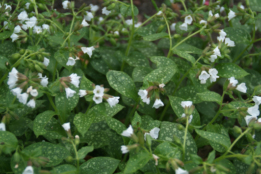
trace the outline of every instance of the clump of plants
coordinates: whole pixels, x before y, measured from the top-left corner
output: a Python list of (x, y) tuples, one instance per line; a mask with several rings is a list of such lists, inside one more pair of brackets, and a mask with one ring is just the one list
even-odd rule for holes
[(201, 173), (233, 174), (240, 173), (261, 173), (261, 122), (259, 106), (261, 102), (260, 38), (261, 24), (261, 1), (248, 0), (233, 4), (224, 0), (188, 0), (165, 0), (160, 7), (152, 0), (156, 13), (151, 16), (144, 15), (144, 20), (140, 20), (139, 11), (132, 1), (105, 0), (102, 6), (84, 4), (77, 9), (74, 1), (62, 1), (63, 10), (54, 9), (55, 0), (16, 0), (11, 2), (3, 0), (0, 4), (0, 112), (1, 116), (0, 131), (0, 173), (31, 174), (114, 174), (156, 174), (174, 173), (178, 174)]

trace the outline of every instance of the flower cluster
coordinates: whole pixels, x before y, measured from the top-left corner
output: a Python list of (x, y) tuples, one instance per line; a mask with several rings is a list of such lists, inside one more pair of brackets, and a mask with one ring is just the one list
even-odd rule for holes
[(211, 84), (212, 82), (216, 82), (216, 79), (220, 77), (218, 75), (217, 77), (218, 71), (214, 68), (212, 68), (208, 70), (208, 74), (204, 69), (199, 76), (199, 79), (201, 84), (205, 84), (207, 80), (207, 79), (211, 78), (210, 79)]
[(228, 79), (232, 87), (236, 87), (236, 91), (237, 90), (243, 93), (246, 93), (247, 89), (246, 84), (244, 83), (240, 83), (242, 84), (236, 85), (238, 84), (238, 80), (237, 80), (233, 77), (232, 77)]

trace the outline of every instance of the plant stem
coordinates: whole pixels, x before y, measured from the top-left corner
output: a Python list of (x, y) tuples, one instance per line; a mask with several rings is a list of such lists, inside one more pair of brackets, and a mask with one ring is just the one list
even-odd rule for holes
[(89, 105), (85, 113), (86, 114), (88, 114), (89, 110), (91, 107), (93, 103), (93, 100), (92, 100)]
[(187, 12), (187, 10), (184, 0), (181, 0), (181, 2), (184, 8), (185, 12)]
[(49, 95), (51, 94), (46, 93), (49, 101), (55, 111), (58, 116), (61, 123), (63, 124), (64, 123), (63, 119), (59, 114), (57, 109), (53, 101), (51, 96)]
[(156, 0), (151, 0), (152, 3), (154, 7), (157, 11), (158, 13), (159, 9), (155, 1)]
[(130, 118), (134, 113), (136, 109), (138, 104), (136, 105), (135, 105), (131, 111), (127, 116), (125, 120), (125, 125), (128, 126), (129, 124), (129, 122), (131, 118)]
[[(131, 4), (132, 16), (132, 22), (133, 20), (132, 24), (131, 35), (129, 39), (128, 45), (125, 53), (126, 58), (129, 54), (130, 49), (132, 42), (134, 34), (134, 11), (133, 0), (131, 0)], [(121, 67), (121, 71), (125, 70), (124, 69), (125, 64), (125, 60), (123, 60)]]
[(186, 155), (185, 150), (186, 144), (186, 140), (188, 129), (188, 116), (186, 116), (186, 125), (184, 137), (183, 146), (183, 161), (185, 158), (185, 153)]
[(163, 14), (164, 19), (166, 23), (168, 31), (170, 43), (170, 46), (169, 51), (167, 57), (169, 58), (171, 56), (172, 50), (171, 51), (172, 47), (172, 39), (169, 25), (165, 15)]
[(138, 27), (135, 29), (135, 32), (141, 27), (151, 20), (156, 16), (157, 16), (157, 13), (154, 14), (154, 15), (149, 18)]
[(77, 149), (72, 139), (71, 142), (73, 146), (75, 153), (77, 164), (77, 173), (79, 173), (79, 161)]
[(55, 66), (53, 72), (53, 80), (52, 78), (53, 82), (55, 81), (55, 77), (58, 64), (58, 63), (55, 59)]

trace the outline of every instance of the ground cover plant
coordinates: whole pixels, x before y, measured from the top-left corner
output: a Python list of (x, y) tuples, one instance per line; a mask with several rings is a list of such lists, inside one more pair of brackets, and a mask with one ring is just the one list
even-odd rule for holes
[(114, 174), (155, 174), (174, 173), (172, 174), (205, 173), (230, 174), (261, 173), (261, 121), (259, 107), (261, 103), (261, 64), (260, 59), (261, 1), (249, 0), (235, 3), (228, 1), (165, 0), (160, 7), (152, 0), (156, 13), (151, 16), (144, 15), (144, 21), (138, 18), (139, 11), (132, 1), (105, 0), (102, 5), (84, 4), (79, 8), (74, 7), (77, 2), (69, 1), (62, 1), (63, 11), (54, 9), (55, 0), (27, 0), (5, 1), (0, 2), (0, 111), (1, 115), (0, 132), (0, 173), (31, 174)]

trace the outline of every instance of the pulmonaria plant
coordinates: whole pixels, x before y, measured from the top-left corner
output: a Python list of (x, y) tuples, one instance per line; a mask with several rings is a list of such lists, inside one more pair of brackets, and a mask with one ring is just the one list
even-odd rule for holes
[(96, 173), (174, 173), (178, 174), (199, 173), (260, 173), (261, 127), (260, 106), (261, 102), (260, 37), (260, 2), (256, 0), (238, 1), (205, 1), (166, 0), (160, 2), (161, 6), (153, 0), (143, 8), (145, 2), (105, 0), (100, 4), (81, 3), (77, 1), (54, 1), (19, 0), (0, 2), (0, 39), (0, 117), (0, 173), (73, 173), (77, 174)]

